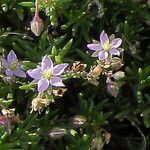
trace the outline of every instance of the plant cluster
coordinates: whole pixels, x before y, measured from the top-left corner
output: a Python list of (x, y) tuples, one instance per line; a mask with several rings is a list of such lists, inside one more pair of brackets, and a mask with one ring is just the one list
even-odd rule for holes
[(150, 5), (149, 1), (121, 0), (60, 0), (31, 0), (27, 1), (19, 0), (13, 1), (5, 0), (1, 0), (0, 19), (0, 51), (1, 55), (0, 60), (0, 132), (1, 136), (0, 143), (0, 149), (20, 150), (37, 149), (42, 150), (46, 149), (55, 150), (107, 150), (114, 149), (145, 150), (150, 148), (150, 99), (149, 88), (150, 82), (149, 37)]

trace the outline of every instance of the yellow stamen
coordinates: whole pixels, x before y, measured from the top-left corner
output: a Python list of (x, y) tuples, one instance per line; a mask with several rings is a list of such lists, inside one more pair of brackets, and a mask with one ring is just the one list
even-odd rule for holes
[(50, 80), (52, 76), (52, 72), (49, 68), (47, 71), (46, 69), (43, 73), (44, 78), (49, 80), (49, 78)]
[(11, 70), (15, 70), (17, 66), (18, 62), (18, 60), (13, 61), (9, 66), (10, 71)]

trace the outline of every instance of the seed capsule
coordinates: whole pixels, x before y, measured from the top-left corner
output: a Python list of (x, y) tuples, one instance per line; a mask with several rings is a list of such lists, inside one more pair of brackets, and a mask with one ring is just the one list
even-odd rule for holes
[(101, 150), (102, 150), (102, 149), (104, 145), (104, 143), (101, 137), (99, 136), (97, 137), (95, 137), (92, 141), (91, 145), (92, 149)]
[(50, 101), (47, 99), (42, 98), (38, 97), (37, 97), (33, 99), (31, 103), (32, 103), (31, 109), (32, 108), (31, 112), (34, 111), (38, 111), (40, 115), (41, 111), (41, 109), (49, 105)]
[(66, 129), (61, 128), (57, 127), (53, 128), (48, 132), (49, 137), (53, 139), (59, 139), (63, 137), (67, 132)]
[(95, 76), (99, 76), (101, 74), (102, 70), (102, 69), (99, 65), (95, 67), (92, 71), (92, 75)]
[(62, 97), (67, 90), (66, 88), (59, 88), (57, 89), (53, 89), (53, 94), (56, 96)]
[(125, 75), (125, 73), (123, 71), (119, 71), (117, 72), (112, 75), (115, 80), (119, 80), (123, 78)]
[(107, 91), (111, 96), (116, 97), (117, 97), (117, 96), (119, 92), (119, 87), (117, 83), (113, 82), (109, 83), (107, 85)]
[(112, 58), (110, 66), (112, 70), (119, 70), (123, 65), (123, 63), (121, 59), (117, 57), (113, 57), (115, 58)]
[(79, 62), (75, 62), (74, 64), (73, 62), (73, 65), (71, 69), (74, 73), (80, 73), (84, 71), (87, 65), (85, 64), (83, 64)]
[(86, 122), (86, 118), (80, 115), (77, 115), (75, 116), (70, 119), (70, 123), (77, 127), (79, 127), (85, 124)]

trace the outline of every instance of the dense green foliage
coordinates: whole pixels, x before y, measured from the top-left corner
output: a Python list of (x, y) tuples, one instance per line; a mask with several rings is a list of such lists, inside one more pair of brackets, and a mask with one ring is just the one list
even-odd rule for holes
[[(0, 150), (35, 150), (90, 150), (108, 150), (112, 149), (117, 150), (141, 150), (150, 149), (150, 63), (150, 44), (149, 40), (150, 30), (150, 2), (147, 0), (57, 0), (39, 0), (39, 13), (40, 17), (44, 22), (44, 29), (40, 36), (35, 36), (30, 29), (30, 25), (35, 11), (34, 0), (0, 0), (0, 49), (1, 57), (6, 56), (10, 50), (14, 50), (18, 58), (23, 61), (22, 67), (25, 71), (29, 69), (34, 68), (44, 55), (48, 54), (58, 64), (66, 61), (71, 66), (73, 62), (78, 61), (87, 65), (87, 71), (95, 62), (95, 58), (91, 58), (91, 53), (87, 47), (87, 43), (92, 43), (92, 39), (99, 40), (99, 35), (104, 29), (109, 35), (114, 34), (118, 37), (122, 37), (123, 43), (124, 53), (123, 57), (124, 65), (122, 69), (125, 71), (125, 77), (120, 82), (122, 86), (117, 97), (114, 98), (107, 93), (105, 77), (101, 76), (99, 80), (99, 85), (95, 86), (84, 79), (77, 76), (68, 75), (64, 82), (66, 86), (67, 90), (62, 97), (56, 97), (54, 102), (51, 102), (49, 106), (44, 108), (41, 114), (34, 112), (30, 113), (31, 109), (31, 102), (37, 94), (30, 83), (31, 79), (17, 78), (12, 83), (8, 78), (4, 79), (0, 73), (0, 109), (8, 109), (15, 108), (15, 115), (18, 115), (20, 119), (11, 124), (11, 133), (9, 134), (0, 125)], [(56, 139), (49, 136), (50, 130), (56, 127), (67, 130), (65, 134), (62, 138)], [(73, 125), (72, 120), (74, 116), (78, 117), (85, 123), (80, 126)]]

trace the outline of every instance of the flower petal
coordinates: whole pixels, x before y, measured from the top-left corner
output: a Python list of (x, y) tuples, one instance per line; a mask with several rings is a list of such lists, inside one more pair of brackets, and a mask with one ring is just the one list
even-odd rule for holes
[(117, 48), (121, 45), (122, 41), (122, 39), (118, 38), (114, 38), (116, 39), (113, 39), (111, 43), (112, 47), (113, 48)]
[(109, 50), (109, 53), (112, 53), (110, 54), (119, 56), (120, 54), (120, 53), (117, 49), (113, 48)]
[(49, 80), (43, 79), (42, 79), (38, 81), (38, 92), (43, 92), (48, 88), (49, 84)]
[(13, 71), (9, 70), (11, 69), (6, 69), (5, 73), (6, 73), (7, 76), (13, 76)]
[(105, 32), (104, 29), (100, 35), (100, 41), (102, 45), (104, 44), (107, 39), (109, 42), (108, 36)]
[(103, 49), (102, 48), (101, 44), (87, 44), (87, 47), (91, 50), (95, 50), (93, 51), (99, 50)]
[(45, 55), (42, 60), (41, 67), (42, 67), (42, 71), (43, 71), (47, 69), (51, 69), (53, 67), (53, 63), (51, 59), (46, 55)]
[(53, 69), (53, 75), (60, 75), (64, 72), (65, 68), (69, 65), (66, 63), (62, 64), (60, 64), (55, 66)]
[(99, 54), (99, 60), (103, 60), (107, 58), (108, 56), (108, 52), (102, 51), (100, 51)]
[(66, 86), (62, 83), (62, 79), (59, 77), (53, 76), (51, 80), (50, 79), (50, 84), (53, 86), (59, 87), (63, 87)]
[(98, 56), (100, 51), (98, 50), (94, 52), (91, 56), (92, 57), (97, 57)]
[(15, 70), (14, 71), (14, 75), (18, 76), (19, 77), (24, 77), (25, 78), (26, 77), (26, 73), (22, 70), (21, 69), (17, 69)]
[(4, 68), (8, 68), (9, 64), (8, 63), (5, 59), (2, 59), (2, 65)]
[(39, 68), (31, 69), (27, 71), (28, 75), (33, 78), (36, 79), (41, 79), (42, 77), (42, 70), (39, 66)]
[(13, 63), (11, 62), (17, 59), (17, 57), (13, 50), (11, 50), (7, 56), (7, 59), (8, 63)]

